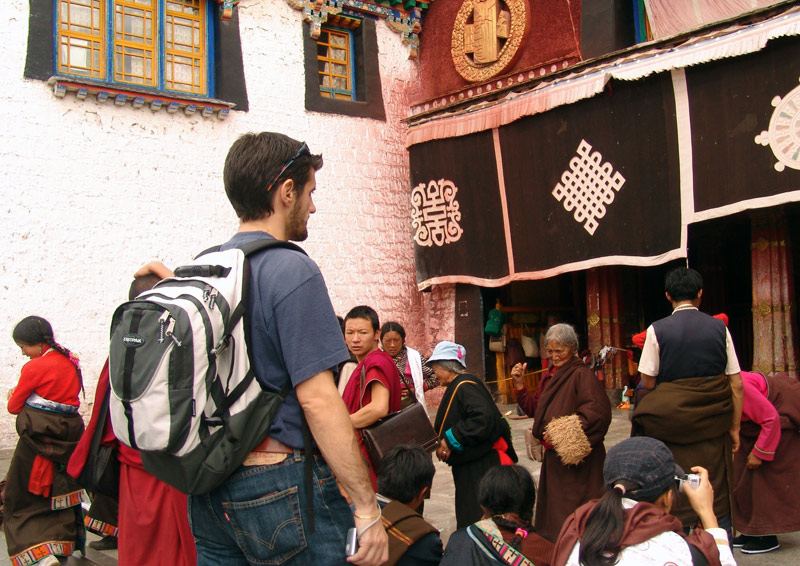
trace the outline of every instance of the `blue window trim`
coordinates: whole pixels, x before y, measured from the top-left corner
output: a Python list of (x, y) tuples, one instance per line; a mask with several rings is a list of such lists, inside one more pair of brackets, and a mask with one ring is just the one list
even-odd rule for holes
[[(178, 98), (188, 96), (213, 99), (215, 95), (214, 66), (214, 10), (216, 6), (214, 0), (205, 0), (205, 60), (206, 94), (167, 89), (165, 85), (165, 37), (164, 24), (166, 16), (166, 0), (157, 0), (158, 49), (158, 85), (154, 87), (118, 81), (114, 81), (114, 25), (115, 19), (114, 0), (104, 0), (106, 8), (106, 35), (103, 46), (105, 53), (105, 76), (98, 79), (86, 76), (59, 72), (60, 50), (60, 25), (59, 0), (54, 0), (53, 5), (53, 74), (57, 76), (74, 78), (79, 80), (104, 83), (123, 89), (130, 87), (147, 91), (170, 94)], [(350, 42), (352, 52), (352, 34), (349, 34)]]
[[(321, 29), (332, 29), (347, 35), (348, 39), (350, 78), (351, 90), (346, 90), (336, 89), (332, 87), (328, 88), (320, 86), (320, 91), (329, 95), (333, 93), (339, 93), (351, 96), (353, 101), (357, 101), (355, 66), (355, 53), (354, 38), (352, 30), (351, 30), (329, 25), (323, 25)], [(336, 98), (333, 96), (328, 96), (331, 98)]]

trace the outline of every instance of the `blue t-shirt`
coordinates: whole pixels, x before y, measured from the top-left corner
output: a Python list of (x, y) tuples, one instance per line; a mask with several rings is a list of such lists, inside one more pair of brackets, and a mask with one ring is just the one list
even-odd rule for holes
[[(292, 389), (272, 422), (269, 436), (295, 448), (303, 448), (301, 412), (294, 389), (299, 384), (325, 370), (336, 370), (338, 364), (350, 358), (321, 273), (314, 261), (299, 252), (283, 248), (272, 248), (250, 255), (251, 278), (248, 311), (251, 332), (250, 336), (251, 352), (257, 379), (265, 390), (278, 391), (291, 383)], [(275, 239), (270, 235), (261, 231), (238, 233), (221, 248), (226, 249), (258, 239)]]

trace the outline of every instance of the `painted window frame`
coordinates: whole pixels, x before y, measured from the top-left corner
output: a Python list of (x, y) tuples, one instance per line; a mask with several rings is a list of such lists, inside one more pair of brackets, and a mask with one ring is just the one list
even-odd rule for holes
[(122, 88), (132, 88), (178, 96), (187, 96), (205, 98), (214, 98), (215, 94), (215, 35), (214, 11), (216, 4), (213, 0), (200, 0), (203, 11), (200, 19), (203, 24), (205, 32), (201, 42), (203, 49), (201, 69), (204, 92), (167, 88), (166, 73), (166, 57), (168, 50), (165, 30), (167, 25), (167, 0), (155, 0), (154, 16), (155, 22), (153, 33), (154, 41), (154, 59), (157, 59), (157, 69), (153, 69), (156, 79), (152, 85), (126, 80), (118, 79), (120, 72), (115, 65), (118, 46), (129, 44), (124, 41), (118, 43), (115, 33), (117, 7), (118, 3), (123, 6), (129, 4), (131, 0), (101, 0), (101, 22), (104, 33), (100, 40), (102, 54), (100, 58), (102, 71), (99, 77), (92, 77), (85, 74), (65, 72), (61, 67), (60, 50), (62, 46), (62, 35), (60, 17), (61, 2), (70, 0), (53, 0), (53, 72), (56, 76), (72, 78), (84, 81), (97, 81)]
[(324, 96), (320, 89), (317, 52), (318, 45), (316, 40), (311, 37), (309, 23), (304, 21), (301, 27), (303, 41), (305, 76), (305, 108), (310, 111), (356, 117), (362, 117), (385, 121), (386, 117), (382, 93), (377, 43), (376, 24), (374, 20), (365, 17), (357, 28), (351, 30), (353, 41), (352, 54), (355, 96), (355, 100), (343, 100)]
[[(321, 25), (321, 33), (327, 33), (329, 39), (331, 35), (346, 37), (345, 59), (346, 73), (345, 77), (348, 80), (349, 88), (343, 89), (338, 89), (332, 86), (327, 87), (320, 83), (320, 90), (323, 97), (327, 96), (332, 99), (357, 101), (355, 68), (354, 53), (354, 42), (352, 30), (345, 29), (334, 26)], [(340, 63), (342, 60), (336, 60), (329, 57), (321, 57), (318, 52), (318, 61), (326, 61), (331, 64), (335, 62)], [(319, 76), (330, 76), (332, 85), (333, 72), (325, 73), (318, 70)], [(334, 47), (329, 41), (326, 45), (330, 48)], [(322, 42), (317, 40), (318, 45)], [(344, 96), (335, 96), (338, 94)]]

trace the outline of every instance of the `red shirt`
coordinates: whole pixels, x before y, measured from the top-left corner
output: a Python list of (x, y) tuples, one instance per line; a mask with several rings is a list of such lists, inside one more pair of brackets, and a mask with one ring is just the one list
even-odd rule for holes
[(51, 401), (74, 406), (79, 406), (80, 382), (76, 367), (67, 357), (52, 349), (46, 349), (40, 357), (31, 360), (23, 366), (18, 384), (8, 401), (8, 411), (12, 414), (19, 414), (31, 393), (36, 393), (43, 398)]

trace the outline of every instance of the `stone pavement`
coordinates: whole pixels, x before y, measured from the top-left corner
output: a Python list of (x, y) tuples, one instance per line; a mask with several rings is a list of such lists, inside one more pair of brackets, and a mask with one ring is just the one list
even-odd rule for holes
[[(447, 465), (438, 461), (434, 458), (436, 469), (431, 499), (425, 502), (425, 518), (442, 530), (442, 539), (446, 542), (455, 529), (454, 504), (454, 490), (451, 473)], [(800, 533), (779, 535), (781, 550), (761, 555), (744, 555), (738, 550), (733, 551), (739, 566), (794, 566), (800, 564)], [(506, 413), (510, 411), (514, 445), (520, 457), (520, 464), (529, 469), (538, 481), (540, 464), (528, 459), (525, 454), (524, 432), (532, 425), (531, 419), (516, 417), (516, 405), (499, 405), (500, 410)], [(87, 548), (87, 558), (72, 557), (65, 563), (69, 566), (113, 566), (117, 564), (117, 551), (98, 552)], [(607, 449), (629, 436), (628, 412), (615, 410), (611, 426), (605, 442)], [(0, 474), (5, 475), (12, 454), (10, 450), (0, 451)], [(5, 551), (5, 543), (2, 531), (0, 531), (2, 542), (0, 554), (0, 566), (11, 566)], [(89, 533), (89, 541), (98, 539), (95, 535)]]

